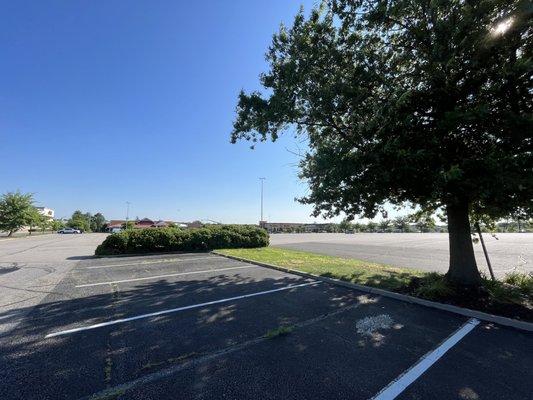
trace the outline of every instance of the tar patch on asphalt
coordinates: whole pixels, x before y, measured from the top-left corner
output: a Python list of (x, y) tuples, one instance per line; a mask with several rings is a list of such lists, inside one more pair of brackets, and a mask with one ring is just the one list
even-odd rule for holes
[(0, 266), (0, 275), (1, 275), (13, 272), (19, 270), (20, 268), (16, 266), (4, 267)]

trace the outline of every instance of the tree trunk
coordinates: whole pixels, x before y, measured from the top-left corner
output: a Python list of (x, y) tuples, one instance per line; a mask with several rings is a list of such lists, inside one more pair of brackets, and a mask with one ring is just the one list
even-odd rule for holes
[(450, 280), (458, 284), (470, 286), (475, 286), (480, 284), (481, 278), (477, 267), (473, 249), (468, 210), (468, 203), (462, 204), (447, 205), (447, 211), (449, 238), (449, 243), (450, 261), (447, 276)]

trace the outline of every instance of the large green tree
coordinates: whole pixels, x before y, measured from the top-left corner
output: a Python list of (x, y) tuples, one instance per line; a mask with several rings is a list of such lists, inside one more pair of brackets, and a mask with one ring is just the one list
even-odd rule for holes
[(36, 227), (43, 232), (49, 227), (49, 223), (50, 221), (48, 217), (43, 214), (35, 207), (31, 207), (30, 211), (28, 213), (28, 218), (29, 234), (31, 235), (35, 228)]
[(34, 224), (37, 212), (33, 204), (33, 196), (31, 193), (23, 194), (18, 191), (5, 193), (0, 199), (0, 231), (8, 232), (8, 236), (12, 236), (12, 234), (24, 227)]
[(428, 212), (441, 208), (446, 212), (449, 230), (450, 258), (448, 278), (461, 284), (476, 285), (480, 280), (470, 234), (470, 217), (500, 218), (520, 210), (527, 216), (533, 214), (532, 65), (533, 34), (530, 2), (516, 0), (331, 0), (324, 2), (306, 17), (303, 11), (297, 14), (291, 27), (280, 27), (266, 55), (271, 68), (260, 77), (265, 92), (240, 93), (232, 141), (243, 139), (253, 141), (276, 140), (283, 131), (290, 131), (307, 136), (309, 149), (301, 161), (301, 177), (309, 182), (310, 194), (299, 201), (314, 205), (314, 214), (374, 217), (387, 202), (394, 204), (412, 203)]
[(91, 230), (95, 232), (101, 232), (104, 230), (104, 226), (106, 222), (106, 220), (102, 213), (99, 212), (97, 213), (91, 217)]
[(71, 227), (72, 228), (81, 230), (86, 232), (90, 231), (91, 227), (90, 221), (91, 217), (92, 216), (88, 213), (83, 214), (80, 210), (76, 210), (72, 215), (68, 222), (67, 221), (67, 226)]
[(57, 231), (65, 227), (65, 225), (62, 220), (51, 220), (50, 223), (50, 229), (53, 231)]

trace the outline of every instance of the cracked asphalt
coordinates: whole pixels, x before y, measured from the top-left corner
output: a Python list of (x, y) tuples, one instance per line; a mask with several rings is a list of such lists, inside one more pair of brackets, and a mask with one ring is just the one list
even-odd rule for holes
[[(65, 249), (55, 264), (44, 256), (42, 265), (62, 271), (32, 305), (11, 305), (0, 313), (0, 399), (370, 399), (459, 329), (468, 320), (461, 316), (335, 286), (205, 253), (101, 259), (87, 258), (89, 243), (77, 247), (76, 240), (93, 240), (87, 237), (54, 237), (48, 246)], [(533, 341), (532, 333), (481, 323), (397, 397), (403, 399), (528, 399), (533, 391), (532, 377)], [(24, 273), (10, 283), (18, 287), (31, 286)], [(6, 247), (0, 247), (0, 260), (7, 258)], [(289, 333), (277, 335), (279, 327), (288, 327)], [(4, 278), (17, 270), (0, 276)]]

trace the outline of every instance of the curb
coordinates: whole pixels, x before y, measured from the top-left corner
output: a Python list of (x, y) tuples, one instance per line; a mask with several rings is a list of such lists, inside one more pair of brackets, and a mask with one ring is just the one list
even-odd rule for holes
[(227, 258), (252, 264), (272, 269), (322, 281), (331, 284), (361, 291), (366, 293), (373, 294), (409, 303), (423, 306), (453, 313), (472, 318), (476, 318), (480, 320), (518, 329), (533, 332), (533, 323), (508, 318), (447, 304), (426, 300), (420, 298), (362, 285), (331, 278), (321, 276), (293, 269), (255, 261), (240, 257), (232, 256), (223, 254), (213, 250), (211, 253)]

